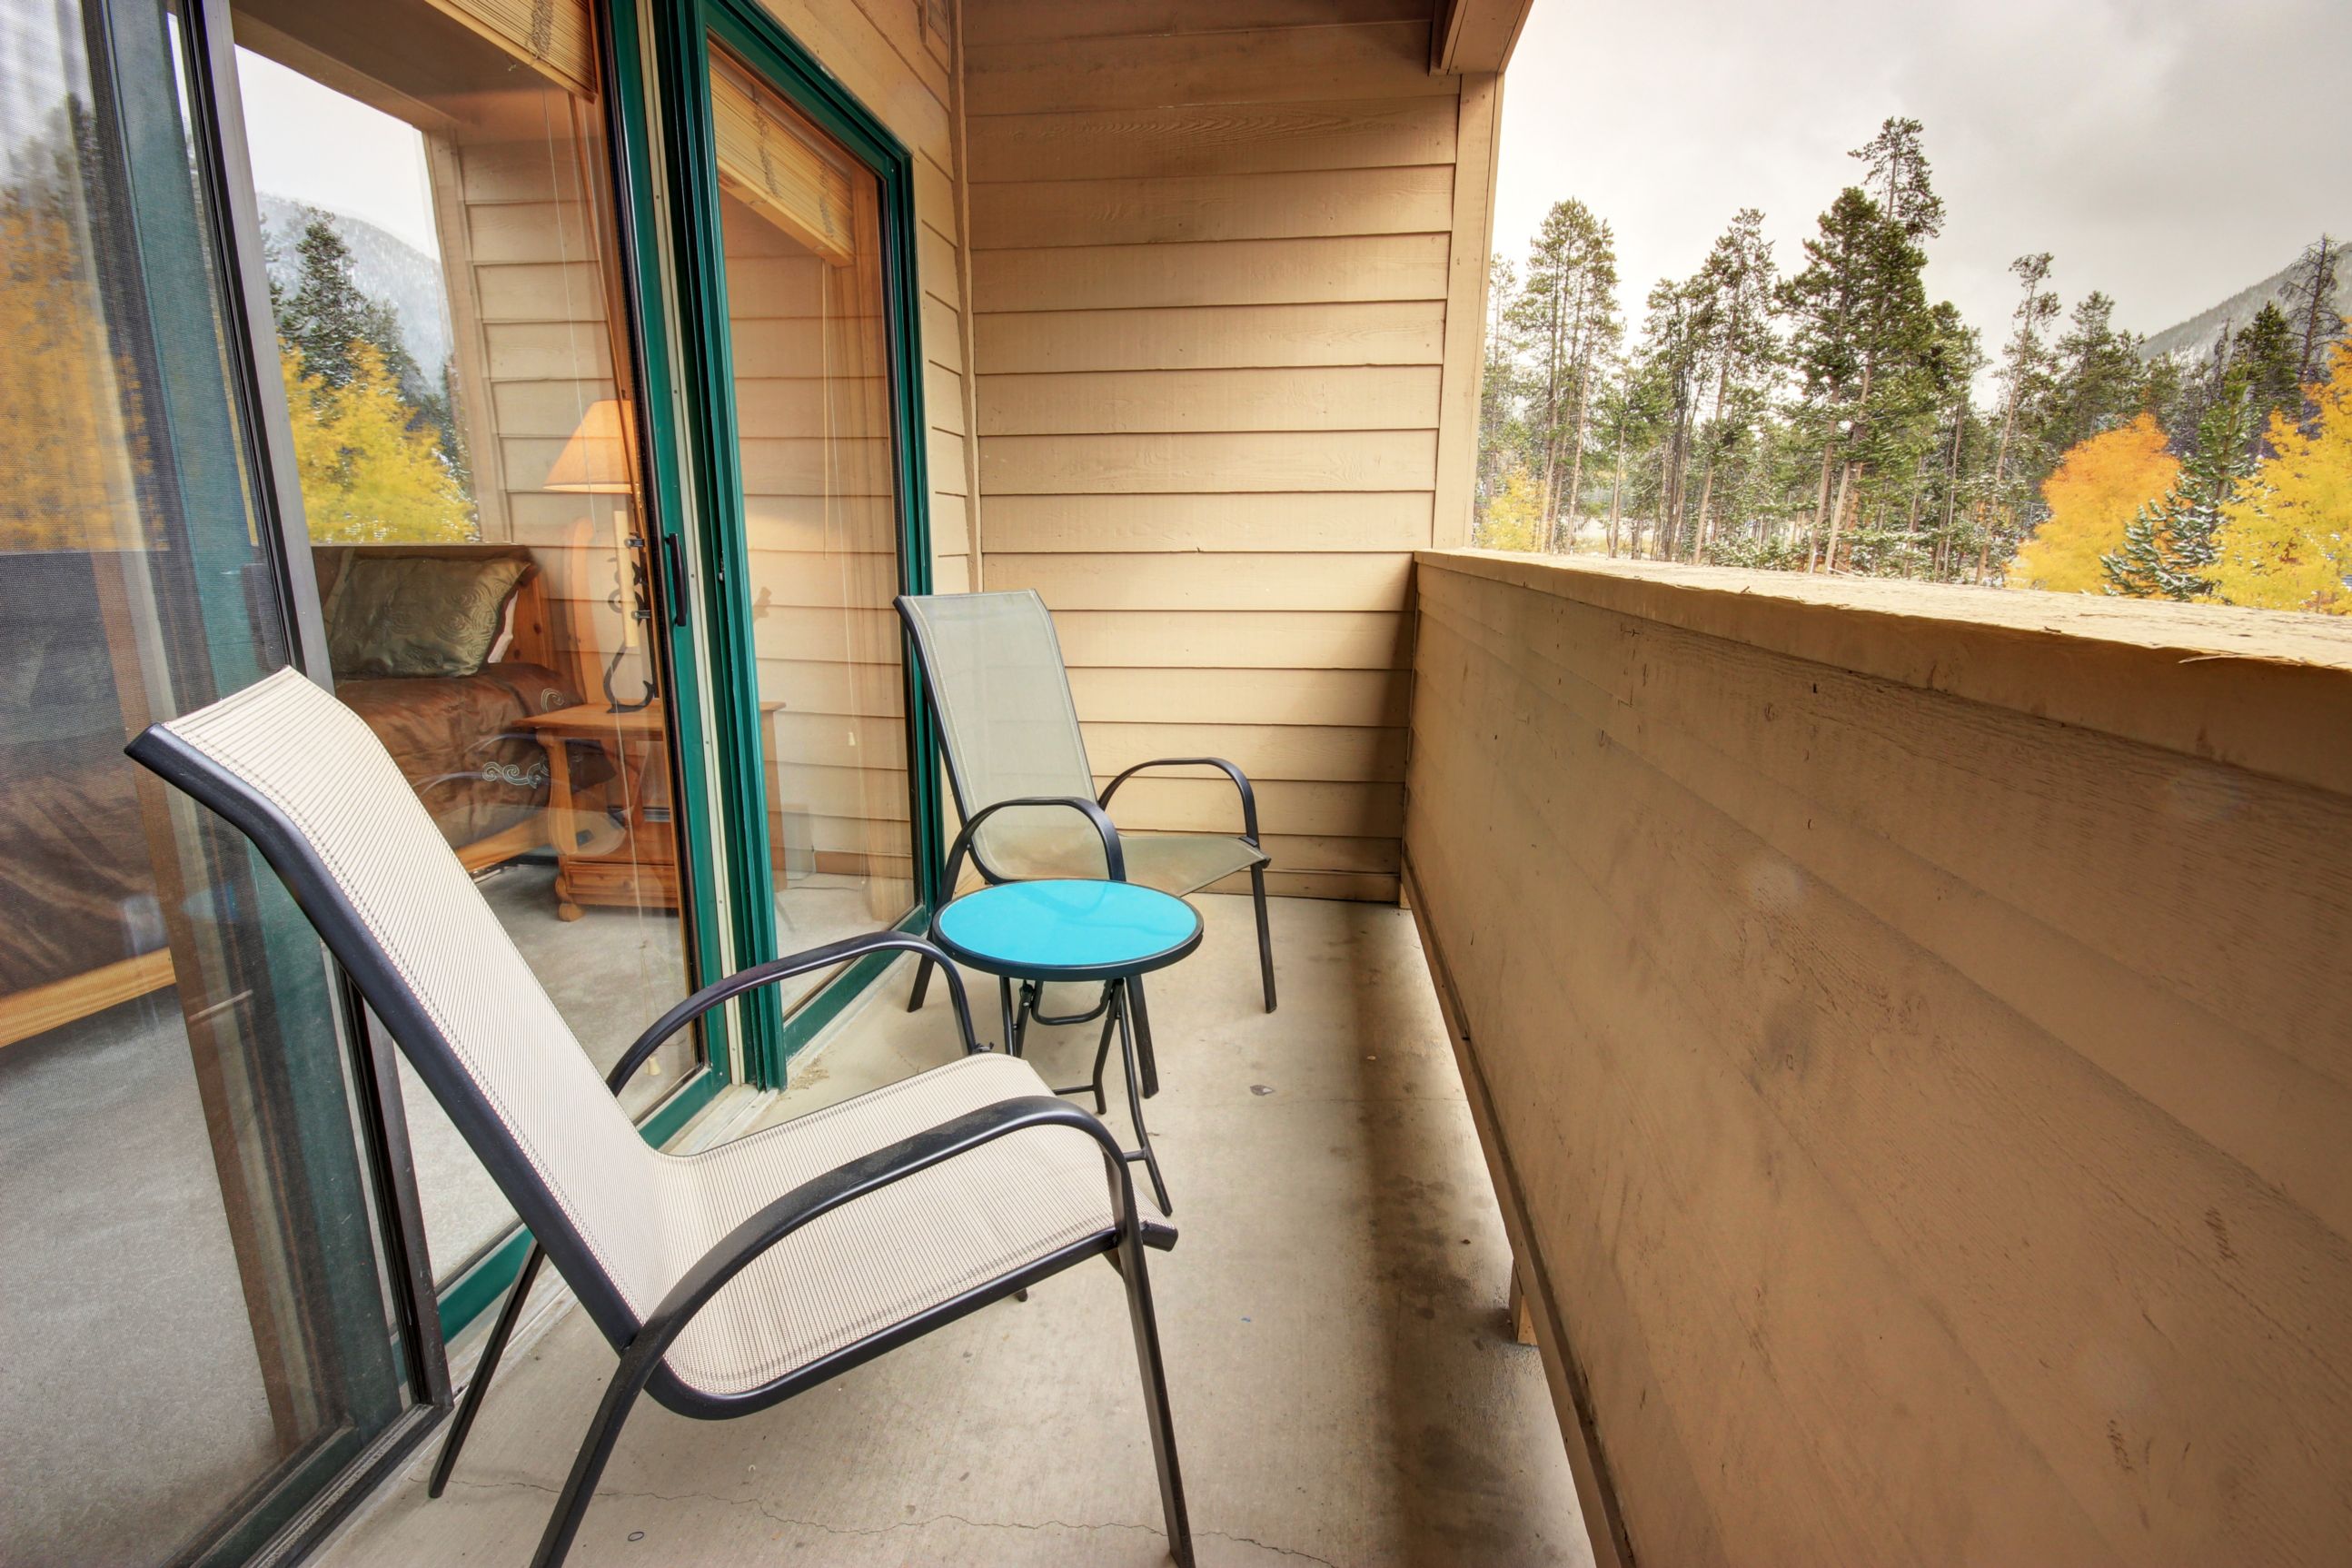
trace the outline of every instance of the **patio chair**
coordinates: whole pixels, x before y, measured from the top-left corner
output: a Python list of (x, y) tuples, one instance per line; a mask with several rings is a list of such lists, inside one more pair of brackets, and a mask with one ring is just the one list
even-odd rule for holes
[[(621, 1359), (555, 1505), (533, 1563), (549, 1568), (564, 1559), (625, 1419), (642, 1393), (680, 1415), (716, 1419), (760, 1411), (1089, 1257), (1107, 1256), (1125, 1282), (1171, 1555), (1188, 1568), (1193, 1560), (1143, 1253), (1173, 1245), (1175, 1232), (1142, 1219), (1118, 1142), (1092, 1114), (1055, 1096), (1025, 1061), (976, 1046), (960, 982), (950, 985), (966, 1054), (948, 1065), (702, 1152), (679, 1158), (647, 1146), (612, 1093), (665, 1041), (729, 997), (865, 952), (900, 950), (945, 962), (926, 942), (886, 931), (754, 967), (704, 988), (652, 1024), (604, 1081), (375, 736), (356, 714), (289, 669), (205, 708), (143, 731), (129, 753), (244, 831), (276, 870)], [(454, 1426), (432, 1489), (437, 1494), (496, 1363), (489, 1350)], [(520, 1276), (493, 1335), (501, 1350), (535, 1264)]]
[[(1116, 876), (1103, 828), (1073, 806), (1107, 808), (1122, 784), (1149, 769), (1212, 767), (1225, 774), (1238, 791), (1243, 831), (1238, 835), (1121, 831), (1115, 834), (1126, 879), (1182, 898), (1240, 870), (1250, 872), (1265, 1012), (1274, 1012), (1277, 1001), (1264, 878), (1270, 858), (1262, 849), (1253, 785), (1234, 763), (1215, 757), (1167, 758), (1139, 763), (1116, 775), (1097, 794), (1058, 641), (1045, 604), (1034, 591), (899, 596), (896, 602), (914, 641), (923, 679), (940, 721), (951, 786), (978, 871), (989, 882)], [(931, 966), (927, 959), (919, 970), (908, 1010), (920, 1006)], [(1156, 1079), (1146, 1045), (1146, 1076)]]

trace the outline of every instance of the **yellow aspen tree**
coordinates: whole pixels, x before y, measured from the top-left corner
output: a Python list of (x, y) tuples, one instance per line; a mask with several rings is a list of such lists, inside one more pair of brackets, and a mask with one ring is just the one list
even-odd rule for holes
[(1501, 490), (1488, 501), (1475, 541), (1479, 548), (1516, 552), (1537, 552), (1545, 548), (1545, 497), (1540, 484), (1524, 466), (1514, 465), (1506, 477)]
[(2166, 448), (2166, 436), (2152, 416), (2144, 413), (2127, 424), (2087, 438), (2069, 449), (2042, 488), (2049, 515), (2021, 546), (2005, 573), (2006, 586), (2066, 593), (2100, 593), (2104, 587), (2101, 555), (2122, 548), (2126, 529), (2141, 507), (2166, 495), (2181, 465)]
[(2271, 454), (2241, 495), (2224, 507), (2219, 556), (2208, 572), (2216, 584), (2215, 596), (2230, 604), (2257, 607), (2352, 616), (2352, 339), (2335, 345), (2328, 380), (2306, 390), (2318, 410), (2305, 429), (2274, 412), (2265, 439)]

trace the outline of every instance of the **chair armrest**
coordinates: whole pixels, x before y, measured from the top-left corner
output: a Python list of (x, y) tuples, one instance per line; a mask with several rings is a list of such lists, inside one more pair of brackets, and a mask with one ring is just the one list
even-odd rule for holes
[(981, 1051), (973, 1032), (964, 985), (957, 970), (941, 951), (926, 940), (892, 930), (864, 933), (745, 969), (704, 987), (664, 1014), (632, 1044), (607, 1078), (607, 1086), (615, 1095), (650, 1056), (692, 1021), (720, 1004), (744, 993), (812, 971), (827, 968), (870, 952), (891, 951), (915, 952), (936, 962), (945, 975), (967, 1055)]
[(1098, 804), (1107, 807), (1117, 789), (1131, 776), (1150, 769), (1177, 766), (1200, 766), (1213, 767), (1224, 773), (1236, 787), (1240, 796), (1244, 820), (1244, 840), (1255, 847), (1259, 847), (1259, 828), (1253, 788), (1245, 774), (1234, 764), (1224, 759), (1213, 757), (1160, 759), (1139, 763), (1121, 773), (1104, 787), (1098, 798)]
[(698, 1310), (756, 1258), (817, 1218), (881, 1189), (1013, 1132), (1046, 1126), (1065, 1126), (1085, 1132), (1102, 1146), (1119, 1228), (1144, 1241), (1127, 1163), (1115, 1138), (1097, 1118), (1064, 1100), (1034, 1094), (978, 1108), (811, 1179), (768, 1204), (714, 1245), (677, 1279), (625, 1351), (625, 1361), (637, 1363), (661, 1353)]
[(968, 817), (955, 840), (946, 864), (945, 895), (951, 898), (963, 858), (968, 850), (991, 881), (998, 880), (980, 855), (973, 838), (978, 828), (995, 812), (1013, 807), (1061, 807), (1080, 813), (1089, 820), (1103, 842), (1108, 880), (1126, 881), (1126, 865), (1118, 830), (1099, 803), (1082, 796), (1038, 796), (1006, 799), (991, 804)]

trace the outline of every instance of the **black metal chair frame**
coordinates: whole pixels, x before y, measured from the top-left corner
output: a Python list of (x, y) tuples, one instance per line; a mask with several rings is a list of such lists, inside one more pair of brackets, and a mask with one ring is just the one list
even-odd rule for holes
[[(508, 1299), (436, 1466), (429, 1489), (437, 1496), (446, 1481), (544, 1252), (620, 1353), (620, 1364), (581, 1444), (533, 1559), (533, 1568), (554, 1568), (565, 1559), (625, 1419), (642, 1394), (683, 1416), (719, 1420), (760, 1412), (1096, 1255), (1107, 1258), (1125, 1283), (1171, 1556), (1183, 1568), (1194, 1561), (1144, 1250), (1171, 1248), (1177, 1233), (1141, 1215), (1124, 1151), (1100, 1119), (1060, 1099), (1033, 1094), (979, 1108), (799, 1184), (752, 1214), (684, 1273), (651, 1314), (639, 1322), (594, 1260), (584, 1241), (457, 1061), (453, 1048), (365, 926), (310, 840), (269, 799), (168, 730), (152, 725), (125, 748), (131, 756), (242, 830), (273, 868), (531, 1231), (534, 1247)], [(719, 1396), (686, 1384), (666, 1363), (665, 1353), (700, 1311), (747, 1266), (814, 1220), (883, 1188), (1012, 1133), (1041, 1126), (1066, 1126), (1094, 1138), (1103, 1152), (1115, 1223), (751, 1390)], [(704, 987), (657, 1020), (635, 1042), (606, 1080), (615, 1091), (658, 1047), (715, 1005), (755, 988), (874, 951), (913, 951), (947, 970), (966, 1052), (978, 1051), (961, 981), (942, 952), (923, 939), (884, 931), (758, 965)]]
[[(1242, 842), (1263, 853), (1254, 788), (1244, 773), (1229, 760), (1213, 757), (1166, 758), (1139, 763), (1117, 775), (1094, 797), (1026, 797), (992, 802), (975, 815), (951, 747), (943, 747), (959, 816), (966, 825), (957, 839), (958, 848), (969, 848), (974, 867), (991, 886), (1013, 879), (991, 867), (971, 832), (989, 814), (1005, 805), (1065, 806), (1087, 814), (1104, 838), (1111, 879), (1126, 879), (1115, 826), (1107, 808), (1122, 784), (1149, 770), (1173, 767), (1213, 767), (1223, 773), (1238, 791), (1243, 818)], [(1265, 861), (1249, 867), (1265, 1013), (1274, 1013), (1277, 1004), (1265, 878)], [(907, 595), (893, 601), (906, 626), (926, 696), (935, 712), (944, 711), (924, 634)], [(1131, 985), (1131, 997), (1144, 1074), (1144, 1096), (1156, 1096), (1159, 1085), (1146, 1006), (1139, 984)], [(1024, 988), (1021, 1005), (1028, 1019), (1049, 1025), (1089, 1022), (1110, 1004), (1108, 985), (1097, 1009), (1066, 1019), (1043, 1015), (1034, 1010), (1040, 988)], [(908, 1011), (920, 1010), (926, 995), (932, 962), (921, 962), (910, 994)], [(952, 855), (940, 901), (952, 895), (958, 871)]]

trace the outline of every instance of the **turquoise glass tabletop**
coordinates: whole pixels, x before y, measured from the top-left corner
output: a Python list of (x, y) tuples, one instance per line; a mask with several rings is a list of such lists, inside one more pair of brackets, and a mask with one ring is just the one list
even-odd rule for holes
[(1202, 933), (1201, 916), (1184, 900), (1151, 889), (1123, 882), (1091, 879), (1053, 879), (1006, 883), (980, 889), (949, 902), (937, 916), (936, 937), (952, 955), (989, 973), (1022, 977), (1106, 978), (1118, 973), (1138, 973), (1172, 963), (1196, 947)]

